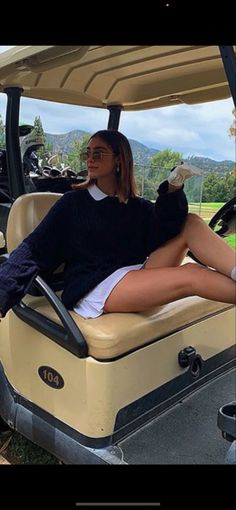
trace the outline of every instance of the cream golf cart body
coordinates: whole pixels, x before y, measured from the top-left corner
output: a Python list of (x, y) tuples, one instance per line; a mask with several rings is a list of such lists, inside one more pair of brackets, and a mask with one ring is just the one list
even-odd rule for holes
[[(235, 306), (194, 297), (190, 297), (141, 313), (112, 313), (93, 319), (85, 319), (65, 309), (60, 299), (60, 281), (53, 276), (46, 283), (39, 275), (31, 292), (7, 314), (0, 324), (0, 417), (7, 424), (66, 463), (87, 464), (177, 463), (222, 462), (225, 445), (216, 426), (216, 411), (223, 402), (233, 399), (235, 371)], [(118, 129), (120, 110), (132, 111), (169, 106), (181, 103), (192, 104), (223, 99), (234, 95), (235, 54), (233, 47), (195, 46), (19, 46), (0, 56), (0, 91), (7, 94), (6, 138), (7, 160), (11, 202), (0, 205), (2, 231), (6, 233), (7, 250), (9, 254), (41, 220), (60, 195), (53, 193), (25, 193), (18, 134), (20, 96), (110, 110), (108, 128)], [(211, 446), (211, 456), (206, 450)]]

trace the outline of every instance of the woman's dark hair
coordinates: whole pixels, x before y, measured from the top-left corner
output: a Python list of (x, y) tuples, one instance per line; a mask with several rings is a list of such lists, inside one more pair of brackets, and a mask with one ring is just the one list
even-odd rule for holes
[[(117, 185), (116, 192), (120, 202), (126, 202), (128, 198), (137, 196), (137, 188), (134, 177), (133, 160), (132, 151), (128, 140), (121, 132), (114, 130), (100, 130), (93, 134), (90, 138), (88, 142), (94, 138), (99, 137), (109, 146), (116, 156), (119, 156), (119, 161), (118, 172), (116, 172)], [(96, 183), (96, 179), (91, 179), (89, 178), (81, 184), (77, 184), (73, 185), (73, 189), (84, 189), (93, 183)]]

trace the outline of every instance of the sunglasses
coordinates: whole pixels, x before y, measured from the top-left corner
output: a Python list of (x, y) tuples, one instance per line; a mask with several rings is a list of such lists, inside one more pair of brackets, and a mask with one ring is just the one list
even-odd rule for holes
[(94, 160), (95, 161), (100, 161), (102, 160), (104, 156), (114, 155), (114, 153), (112, 152), (106, 152), (106, 153), (99, 150), (94, 150), (93, 152), (85, 151), (87, 152), (82, 152), (80, 155), (80, 160), (82, 161), (86, 161), (90, 158)]

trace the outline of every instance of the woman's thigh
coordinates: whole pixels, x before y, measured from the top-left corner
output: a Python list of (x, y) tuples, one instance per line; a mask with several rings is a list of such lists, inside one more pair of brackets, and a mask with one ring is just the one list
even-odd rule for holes
[(146, 268), (136, 271), (131, 271), (125, 275), (113, 289), (106, 301), (104, 307), (104, 312), (139, 312), (144, 311), (154, 306), (162, 305), (190, 295), (192, 295), (191, 276), (192, 271), (189, 266), (193, 266), (196, 264), (188, 264), (178, 267), (152, 268), (150, 269)]
[(185, 242), (184, 238), (182, 234), (181, 234), (167, 242), (159, 248), (150, 254), (145, 265), (145, 268), (150, 269), (152, 268), (175, 267), (179, 266), (182, 262), (187, 253), (188, 249)]

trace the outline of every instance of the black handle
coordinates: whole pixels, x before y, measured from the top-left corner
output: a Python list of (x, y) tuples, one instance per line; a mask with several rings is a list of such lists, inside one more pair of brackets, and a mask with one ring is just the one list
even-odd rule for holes
[(79, 328), (59, 298), (43, 279), (39, 275), (34, 280), (34, 284), (46, 298), (53, 308), (63, 324), (64, 328), (44, 316), (40, 313), (21, 302), (13, 307), (13, 310), (17, 316), (39, 331), (46, 335), (54, 341), (80, 358), (84, 358), (88, 356), (88, 348), (87, 343)]

